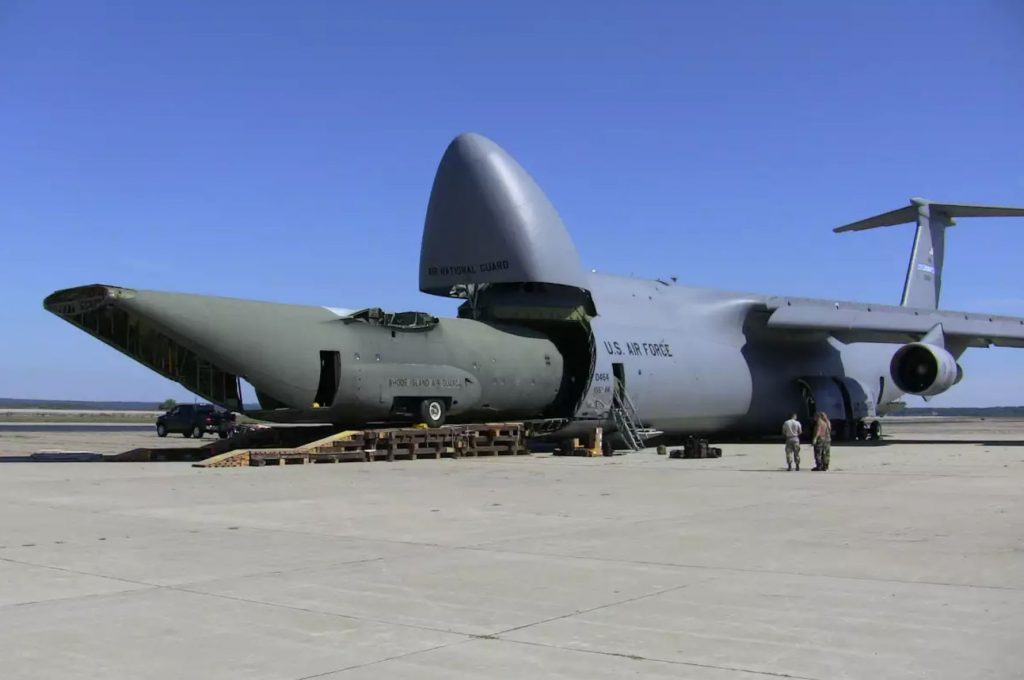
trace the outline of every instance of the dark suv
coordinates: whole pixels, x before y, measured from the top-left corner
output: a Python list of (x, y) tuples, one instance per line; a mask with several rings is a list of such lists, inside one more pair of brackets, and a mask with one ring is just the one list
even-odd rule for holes
[(176, 406), (156, 419), (156, 429), (158, 436), (164, 437), (169, 433), (180, 433), (187, 438), (191, 437), (200, 438), (207, 432), (216, 433), (223, 439), (228, 437), (233, 433), (235, 425), (235, 413), (218, 409), (212, 405), (185, 405)]

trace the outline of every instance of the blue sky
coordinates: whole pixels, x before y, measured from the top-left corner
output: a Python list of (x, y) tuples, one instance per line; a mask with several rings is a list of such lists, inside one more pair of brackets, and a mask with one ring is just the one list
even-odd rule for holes
[[(533, 174), (561, 212), (588, 267), (649, 277), (677, 275), (682, 283), (727, 289), (885, 302), (898, 301), (913, 229), (906, 227), (849, 235), (832, 235), (830, 227), (905, 204), (909, 196), (1024, 205), (1024, 7), (1013, 0), (982, 2), (437, 2), (62, 2), (6, 0), (0, 7), (0, 279), (4, 291), (0, 340), (0, 397), (147, 399), (187, 396), (182, 390), (42, 310), (41, 299), (57, 288), (92, 283), (352, 307), (375, 305), (453, 313), (453, 303), (417, 291), (418, 245), (433, 172), (448, 141), (460, 131), (480, 131), (504, 146)], [(967, 220), (949, 233), (942, 306), (1024, 316), (1024, 220)], [(1024, 351), (972, 349), (965, 358), (966, 380), (935, 404), (1021, 404)]]

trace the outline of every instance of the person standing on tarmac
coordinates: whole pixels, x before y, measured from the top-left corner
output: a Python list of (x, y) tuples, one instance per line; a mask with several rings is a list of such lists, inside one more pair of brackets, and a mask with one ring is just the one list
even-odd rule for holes
[(830, 462), (831, 424), (826, 412), (817, 412), (815, 418), (815, 425), (812, 440), (812, 444), (814, 449), (815, 463), (813, 470), (820, 471), (828, 471)]
[(802, 432), (802, 427), (797, 418), (796, 414), (792, 414), (789, 420), (785, 421), (782, 427), (782, 432), (785, 439), (785, 447), (787, 466), (787, 470), (792, 472), (794, 459), (797, 472), (800, 468), (800, 443), (799, 439)]

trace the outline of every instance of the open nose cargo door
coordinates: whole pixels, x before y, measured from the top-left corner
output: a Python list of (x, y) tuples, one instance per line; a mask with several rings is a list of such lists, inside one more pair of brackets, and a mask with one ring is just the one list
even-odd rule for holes
[(422, 240), (420, 263), (420, 290), (434, 295), (464, 297), (465, 286), (475, 284), (530, 283), (552, 284), (586, 290), (588, 286), (576, 249), (558, 213), (546, 195), (523, 168), (497, 144), (478, 134), (462, 134), (450, 143), (438, 167), (430, 196)]
[(543, 332), (557, 347), (563, 358), (562, 385), (547, 417), (569, 419), (579, 410), (592, 378), (595, 361), (595, 344), (590, 320), (597, 312), (574, 244), (555, 207), (529, 174), (507, 152), (486, 137), (471, 133), (458, 136), (449, 144), (436, 173), (425, 218), (420, 263), (420, 290), (429, 294), (467, 299), (459, 314), (488, 323), (509, 323)]

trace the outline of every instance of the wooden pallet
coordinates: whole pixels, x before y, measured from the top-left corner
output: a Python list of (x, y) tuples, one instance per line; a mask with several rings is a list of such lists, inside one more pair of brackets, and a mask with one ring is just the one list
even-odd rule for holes
[(197, 463), (195, 467), (226, 467), (358, 462), (474, 457), (481, 456), (521, 455), (530, 453), (525, 444), (525, 430), (520, 423), (493, 423), (478, 425), (457, 425), (431, 429), (415, 428), (397, 428), (340, 432), (304, 445), (292, 448), (243, 449), (223, 453)]
[(246, 450), (237, 450), (219, 454), (193, 464), (193, 467), (213, 468), (232, 467), (247, 467), (251, 465), (250, 455), (250, 451)]

